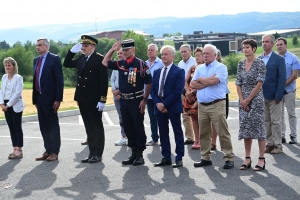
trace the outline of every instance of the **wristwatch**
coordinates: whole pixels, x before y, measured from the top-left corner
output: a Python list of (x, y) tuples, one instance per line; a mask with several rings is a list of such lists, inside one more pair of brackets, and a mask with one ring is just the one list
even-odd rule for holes
[(144, 97), (143, 96), (143, 101), (144, 99), (147, 103), (148, 98)]

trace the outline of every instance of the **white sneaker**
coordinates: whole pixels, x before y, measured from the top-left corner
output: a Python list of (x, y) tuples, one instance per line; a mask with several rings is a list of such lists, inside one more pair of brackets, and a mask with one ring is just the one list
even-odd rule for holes
[(158, 142), (154, 142), (153, 140), (149, 140), (146, 144), (146, 146), (151, 146), (158, 145)]
[(127, 145), (128, 139), (123, 137), (117, 142), (115, 142), (116, 147), (117, 146), (120, 146)]

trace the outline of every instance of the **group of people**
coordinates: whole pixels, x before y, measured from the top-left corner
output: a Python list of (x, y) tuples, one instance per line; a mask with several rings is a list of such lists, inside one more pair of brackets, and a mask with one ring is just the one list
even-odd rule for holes
[[(230, 169), (234, 167), (234, 156), (231, 139), (226, 119), (228, 115), (228, 76), (227, 67), (222, 63), (220, 51), (213, 44), (206, 44), (204, 48), (198, 47), (194, 50), (194, 59), (190, 46), (186, 43), (179, 48), (182, 58), (177, 67), (174, 63), (176, 52), (173, 46), (165, 45), (160, 49), (161, 59), (157, 57), (158, 47), (154, 44), (148, 45), (148, 60), (144, 61), (136, 57), (134, 40), (130, 39), (116, 42), (104, 57), (95, 51), (95, 45), (99, 42), (91, 36), (82, 35), (82, 42), (75, 45), (70, 49), (64, 61), (63, 66), (77, 69), (77, 82), (74, 100), (77, 101), (87, 134), (87, 143), (89, 147), (89, 155), (80, 162), (85, 163), (95, 163), (101, 161), (105, 142), (104, 130), (102, 120), (102, 112), (105, 106), (108, 86), (107, 68), (112, 69), (111, 86), (115, 105), (118, 113), (121, 130), (121, 139), (114, 145), (128, 145), (131, 149), (131, 154), (129, 158), (122, 161), (122, 165), (140, 165), (144, 164), (143, 152), (147, 146), (157, 145), (160, 140), (162, 158), (160, 162), (154, 164), (155, 167), (160, 166), (171, 165), (175, 168), (183, 166), (184, 145), (192, 144), (192, 149), (200, 149), (201, 157), (200, 162), (194, 163), (194, 167), (202, 167), (212, 165), (211, 156), (211, 150), (216, 149), (216, 139), (218, 134), (221, 149), (224, 153), (224, 169)], [(265, 153), (277, 154), (282, 152), (282, 143), (286, 142), (285, 135), (286, 127), (284, 121), (284, 104), (287, 109), (291, 133), (289, 144), (297, 143), (296, 127), (297, 121), (295, 110), (295, 96), (297, 72), (300, 68), (299, 60), (295, 55), (287, 51), (287, 41), (283, 38), (276, 39), (271, 35), (263, 35), (262, 40), (263, 54), (256, 59), (257, 42), (252, 39), (247, 39), (242, 42), (242, 47), (245, 58), (238, 63), (236, 85), (239, 98), (239, 119), (240, 127), (238, 139), (244, 139), (245, 153), (245, 160), (239, 169), (244, 170), (251, 167), (251, 148), (253, 139), (258, 140), (259, 156), (255, 170), (259, 171), (265, 168)], [(53, 161), (58, 159), (60, 144), (60, 131), (57, 114), (63, 95), (63, 76), (61, 58), (49, 52), (49, 40), (45, 38), (37, 39), (36, 49), (39, 55), (34, 61), (33, 88), (33, 103), (37, 109), (40, 128), (44, 141), (45, 152), (35, 160)], [(22, 99), (23, 79), (17, 72), (17, 63), (13, 58), (7, 57), (3, 62), (5, 69), (0, 94), (0, 103), (8, 124), (12, 141), (13, 151), (7, 158), (12, 159), (22, 158), (23, 134), (21, 126), (22, 112), (24, 108), (24, 103)], [(169, 120), (172, 126), (176, 145), (175, 152), (175, 161), (172, 165), (170, 138), (169, 140)], [(146, 106), (149, 115), (151, 127), (151, 139), (147, 141), (144, 125), (144, 116)], [(275, 41), (279, 55), (272, 51)], [(118, 55), (118, 60), (112, 60), (115, 51)], [(181, 116), (185, 129), (185, 135), (181, 126)], [(78, 52), (82, 53), (78, 58), (72, 59)]]

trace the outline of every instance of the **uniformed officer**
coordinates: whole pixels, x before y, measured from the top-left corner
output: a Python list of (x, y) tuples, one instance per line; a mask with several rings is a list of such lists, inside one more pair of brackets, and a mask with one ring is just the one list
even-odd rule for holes
[[(106, 103), (108, 84), (108, 79), (107, 68), (102, 64), (103, 56), (95, 51), (95, 46), (98, 42), (95, 38), (85, 35), (81, 35), (82, 42), (73, 46), (71, 50), (68, 53), (64, 61), (63, 65), (68, 68), (76, 68), (78, 77), (74, 99), (78, 104), (86, 130), (90, 152), (87, 158), (80, 161), (84, 163), (93, 163), (101, 161), (105, 142), (104, 131), (102, 120), (102, 112)], [(81, 51), (81, 55), (76, 59), (72, 60), (75, 54)]]
[[(120, 101), (121, 107), (121, 111), (125, 133), (128, 138), (128, 146), (131, 147), (132, 155), (126, 160), (121, 162), (123, 165), (127, 165), (131, 164), (136, 165), (144, 165), (143, 152), (146, 147), (146, 136), (144, 128), (144, 112), (148, 96), (149, 96), (152, 80), (151, 74), (149, 68), (146, 63), (135, 56), (135, 48), (133, 38), (128, 40), (121, 41), (117, 41), (107, 53), (103, 60), (103, 65), (111, 69), (119, 71), (119, 90), (121, 97)], [(119, 50), (121, 46), (124, 53), (125, 60), (111, 61), (112, 56), (114, 52)], [(146, 88), (144, 93), (144, 84), (146, 84)]]

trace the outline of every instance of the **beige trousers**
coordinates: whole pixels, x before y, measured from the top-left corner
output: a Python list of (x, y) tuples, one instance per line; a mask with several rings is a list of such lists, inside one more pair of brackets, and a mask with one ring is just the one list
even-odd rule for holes
[[(187, 140), (191, 140), (194, 141), (194, 132), (192, 123), (192, 119), (191, 116), (188, 116), (183, 113), (182, 114), (183, 123), (185, 130), (185, 138), (186, 136)], [(183, 101), (184, 97), (182, 94), (182, 99)]]
[(281, 126), (282, 108), (282, 101), (278, 104), (275, 103), (275, 100), (266, 100), (265, 98), (265, 103), (264, 116), (265, 126), (267, 138), (267, 146), (274, 146), (278, 148), (282, 148)]
[(226, 108), (225, 101), (221, 101), (214, 104), (206, 106), (198, 104), (198, 118), (200, 129), (201, 159), (208, 161), (212, 160), (211, 159), (211, 152), (210, 147), (211, 149), (212, 132), (211, 123), (215, 128), (219, 137), (221, 149), (224, 153), (224, 161), (234, 161), (234, 155), (232, 147), (231, 136), (228, 130), (228, 127), (226, 119)]

